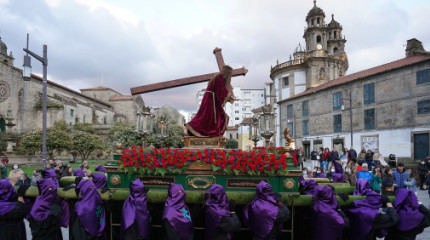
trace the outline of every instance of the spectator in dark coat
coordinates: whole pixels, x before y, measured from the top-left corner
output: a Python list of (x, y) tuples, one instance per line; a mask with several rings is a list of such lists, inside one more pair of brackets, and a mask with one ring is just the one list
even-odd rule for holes
[(349, 161), (353, 159), (357, 159), (357, 153), (354, 149), (352, 145), (348, 152), (348, 164), (349, 162)]
[(429, 170), (426, 163), (426, 160), (423, 159), (419, 164), (418, 167), (418, 171), (420, 182), (420, 190), (425, 190), (423, 186), (425, 181), (426, 174), (427, 174)]
[(31, 185), (31, 180), (26, 173), (22, 173), (20, 178), (16, 184), (16, 186), (27, 185)]
[(368, 165), (369, 172), (370, 171), (372, 171), (373, 163), (373, 155), (374, 155), (371, 149), (368, 149), (368, 150), (365, 156), (365, 160)]
[(331, 152), (331, 160), (332, 162), (336, 160), (336, 159), (340, 159), (339, 156), (339, 154), (336, 148), (334, 147), (332, 151)]

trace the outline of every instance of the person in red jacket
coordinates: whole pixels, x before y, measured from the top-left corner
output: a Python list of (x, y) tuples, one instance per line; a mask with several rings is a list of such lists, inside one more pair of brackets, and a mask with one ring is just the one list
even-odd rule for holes
[(322, 170), (324, 171), (328, 171), (328, 166), (331, 161), (331, 154), (329, 148), (325, 148), (323, 155), (322, 162), (323, 162), (323, 166)]

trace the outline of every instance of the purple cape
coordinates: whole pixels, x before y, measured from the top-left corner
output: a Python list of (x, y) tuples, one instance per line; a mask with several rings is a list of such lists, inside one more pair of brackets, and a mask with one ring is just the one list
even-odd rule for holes
[(366, 195), (366, 192), (373, 191), (373, 190), (370, 185), (368, 181), (369, 180), (363, 179), (357, 179), (356, 182), (356, 188), (353, 192), (353, 195), (356, 196), (361, 196)]
[(419, 225), (425, 216), (419, 211), (419, 204), (415, 193), (408, 189), (400, 188), (397, 192), (395, 201), (393, 205), (400, 217), (400, 221), (396, 227), (401, 231), (408, 231), (413, 229)]
[(106, 169), (102, 166), (97, 166), (95, 169), (95, 171), (100, 172), (106, 172)]
[(80, 221), (86, 232), (87, 232), (94, 236), (101, 236), (104, 230), (106, 222), (105, 215), (105, 210), (103, 206), (103, 202), (93, 182), (89, 180), (81, 180), (77, 187), (82, 197), (81, 199), (76, 202), (75, 207), (75, 211)]
[(340, 173), (343, 174), (342, 164), (341, 166), (341, 164), (336, 162), (337, 161), (333, 161), (333, 165), (335, 166), (335, 171), (336, 173)]
[(52, 179), (54, 183), (57, 188), (59, 187), (59, 183), (56, 177), (56, 174), (54, 169), (49, 169), (51, 170), (42, 170), (44, 171), (44, 175), (43, 173), (44, 178), (48, 178)]
[(74, 172), (74, 176), (81, 177), (85, 177), (85, 173), (82, 169), (78, 168), (79, 169), (75, 169)]
[(307, 180), (305, 180), (303, 184), (304, 191), (304, 195), (313, 195), (315, 187), (319, 185), (318, 184), (315, 180), (311, 179)]
[[(40, 192), (33, 205), (30, 212), (30, 216), (37, 221), (43, 221), (47, 219), (50, 214), (50, 208), (57, 197), (58, 199), (57, 192), (57, 187), (54, 181), (50, 178), (46, 178), (44, 179), (39, 179), (37, 182), (38, 187)], [(59, 220), (59, 225), (66, 228), (69, 224), (69, 209), (68, 204), (66, 200), (62, 200), (61, 205), (63, 213)]]
[[(205, 234), (205, 239), (212, 239), (215, 237), (218, 226), (223, 216), (231, 216), (231, 214), (227, 197), (225, 191), (223, 187), (217, 184), (212, 184), (211, 186), (205, 194), (206, 205), (205, 220), (206, 229)], [(232, 235), (228, 234), (228, 239), (232, 239)]]
[(185, 198), (186, 194), (182, 184), (170, 183), (168, 191), (168, 196), (166, 200), (165, 205), (163, 210), (162, 219), (167, 219), (172, 226), (175, 230), (179, 237), (184, 238), (189, 238), (193, 233), (193, 226), (188, 206), (185, 203)]
[(347, 210), (347, 214), (350, 221), (350, 225), (349, 234), (352, 240), (360, 240), (365, 238), (370, 232), (372, 228), (373, 223), (377, 214), (379, 214), (379, 209), (382, 205), (382, 197), (378, 193), (371, 191), (365, 192), (366, 198), (362, 200), (356, 200), (352, 202), (351, 207)]
[(321, 240), (336, 239), (341, 239), (344, 222), (343, 218), (339, 214), (337, 210), (338, 204), (333, 188), (327, 185), (323, 185), (315, 187), (314, 193), (312, 199), (315, 202), (313, 206), (313, 210), (315, 215), (314, 224), (314, 232), (319, 237), (315, 238)]
[(121, 215), (121, 237), (123, 237), (125, 230), (132, 226), (135, 222), (137, 231), (140, 237), (144, 239), (149, 239), (151, 226), (150, 223), (150, 214), (148, 210), (147, 203), (146, 194), (145, 190), (144, 185), (139, 178), (130, 183), (130, 194), (125, 202), (124, 202)]
[(94, 183), (97, 189), (101, 189), (105, 187), (106, 187), (107, 183), (107, 178), (105, 174), (99, 173), (96, 173), (92, 174), (92, 180)]
[(321, 172), (317, 174), (316, 173), (315, 178), (326, 178), (326, 175), (322, 172)]
[(333, 178), (333, 183), (344, 183), (346, 182), (344, 177), (343, 174), (344, 173), (334, 173), (332, 174)]
[(276, 202), (274, 193), (271, 185), (261, 180), (257, 187), (256, 193), (253, 201), (246, 205), (244, 209), (244, 220), (245, 224), (249, 227), (252, 233), (260, 238), (266, 237), (270, 232), (274, 226), (275, 222), (278, 212), (277, 202)]
[(7, 177), (6, 179), (0, 180), (0, 216), (2, 216), (6, 214), (15, 208), (17, 196), (15, 190), (9, 181)]

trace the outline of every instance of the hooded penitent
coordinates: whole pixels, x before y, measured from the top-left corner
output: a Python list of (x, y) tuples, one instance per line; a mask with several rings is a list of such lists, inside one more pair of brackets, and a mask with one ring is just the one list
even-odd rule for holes
[(419, 210), (419, 204), (415, 193), (410, 190), (406, 189), (400, 188), (397, 192), (395, 201), (393, 205), (397, 212), (400, 217), (400, 221), (396, 227), (401, 231), (407, 231), (411, 230), (415, 228), (420, 224), (424, 217), (424, 216)]
[(94, 183), (97, 189), (101, 189), (105, 187), (106, 187), (107, 183), (107, 178), (105, 174), (98, 173), (94, 173), (93, 175), (92, 173), (92, 180)]
[[(209, 240), (214, 238), (216, 234), (218, 226), (223, 216), (231, 216), (231, 214), (227, 197), (225, 191), (223, 187), (217, 184), (212, 184), (208, 191), (205, 194), (206, 205), (205, 220), (206, 230), (205, 234), (205, 239)], [(232, 234), (229, 234), (228, 237), (230, 239), (232, 238)]]
[(85, 177), (85, 173), (82, 169), (78, 168), (79, 169), (75, 169), (74, 172), (74, 176), (81, 177)]
[(353, 201), (350, 208), (348, 208), (347, 213), (350, 223), (349, 235), (352, 240), (360, 240), (365, 238), (370, 232), (372, 228), (376, 215), (379, 214), (379, 209), (382, 205), (382, 197), (378, 193), (371, 191), (367, 191), (363, 194), (367, 197), (362, 200), (357, 200)]
[(277, 204), (273, 190), (271, 185), (261, 180), (257, 186), (256, 193), (253, 201), (246, 205), (244, 209), (244, 218), (245, 224), (249, 227), (253, 234), (261, 238), (266, 237), (271, 231), (274, 226), (276, 218), (278, 213), (278, 209)]
[(338, 173), (343, 174), (343, 172), (342, 165), (336, 161), (333, 161), (333, 165), (335, 166), (335, 172)]
[[(39, 195), (36, 199), (32, 207), (30, 212), (30, 216), (36, 221), (42, 221), (46, 220), (51, 213), (50, 209), (55, 199), (58, 198), (57, 193), (57, 187), (54, 181), (50, 178), (46, 178), (42, 179), (38, 179), (37, 183), (39, 190)], [(63, 213), (59, 220), (59, 225), (66, 228), (69, 224), (69, 209), (67, 201), (63, 200), (61, 202), (61, 206)]]
[(48, 178), (52, 179), (54, 183), (57, 188), (59, 187), (59, 183), (56, 177), (56, 174), (54, 169), (49, 169), (51, 170), (43, 170), (42, 174), (44, 178)]
[(304, 195), (313, 195), (314, 190), (317, 185), (318, 187), (318, 183), (315, 180), (311, 179), (307, 180), (306, 179), (303, 183), (304, 193)]
[(315, 177), (316, 178), (326, 178), (326, 175), (322, 172), (318, 173), (317, 173)]
[(100, 172), (106, 172), (106, 169), (102, 166), (97, 166), (95, 169), (95, 171)]
[(339, 214), (337, 210), (338, 204), (333, 188), (327, 185), (324, 185), (315, 187), (314, 192), (312, 199), (315, 202), (313, 206), (314, 216), (315, 214), (314, 225), (315, 230), (313, 231), (317, 236), (314, 238), (321, 240), (341, 239), (344, 222), (343, 218)]
[(163, 210), (162, 219), (167, 219), (172, 226), (180, 237), (186, 239), (193, 235), (193, 226), (188, 206), (185, 203), (185, 198), (186, 194), (184, 189), (182, 185), (180, 184), (171, 183), (168, 190), (168, 196), (166, 200), (165, 205)]
[(6, 179), (0, 180), (0, 216), (2, 216), (6, 214), (15, 208), (15, 202), (17, 198), (17, 196), (15, 190), (7, 178)]
[(150, 231), (151, 228), (150, 223), (150, 214), (148, 210), (147, 203), (146, 194), (144, 186), (140, 179), (136, 179), (130, 183), (130, 194), (125, 202), (124, 202), (121, 215), (121, 236), (125, 236), (124, 235), (125, 230), (132, 226), (134, 222), (136, 226), (137, 231), (140, 237), (144, 239), (149, 239)]
[(366, 192), (371, 191), (373, 191), (368, 181), (369, 180), (363, 179), (357, 179), (356, 182), (356, 188), (353, 192), (354, 197), (355, 196), (357, 195), (359, 196), (366, 195)]
[(335, 183), (342, 183), (346, 182), (344, 177), (342, 173), (333, 173), (333, 180), (331, 180)]
[(87, 232), (94, 236), (101, 236), (104, 230), (106, 222), (105, 215), (105, 210), (103, 206), (103, 202), (101, 199), (96, 187), (92, 181), (88, 180), (81, 180), (76, 188), (80, 193), (82, 197), (75, 205), (75, 211), (80, 221), (86, 232)]

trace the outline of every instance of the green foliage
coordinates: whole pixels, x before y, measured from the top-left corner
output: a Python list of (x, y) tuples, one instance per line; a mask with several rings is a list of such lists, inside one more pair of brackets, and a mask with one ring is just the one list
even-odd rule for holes
[(238, 147), (238, 141), (237, 141), (233, 139), (228, 139), (230, 140), (227, 140), (225, 147), (227, 149), (237, 149)]
[(145, 145), (149, 145), (153, 146), (157, 148), (165, 147), (172, 148), (183, 148), (182, 137), (184, 137), (183, 127), (175, 124), (170, 124), (169, 127), (168, 133), (168, 137), (162, 140), (157, 132), (151, 135), (146, 137), (144, 140)]
[(135, 127), (133, 126), (122, 123), (121, 123), (116, 122), (112, 128), (109, 133), (110, 135), (110, 139), (113, 141), (121, 141), (123, 147), (136, 146), (140, 146), (142, 143), (140, 135), (135, 131)]
[(74, 126), (75, 131), (80, 131), (93, 134), (95, 133), (95, 130), (92, 124), (90, 123), (76, 123)]
[(76, 150), (79, 154), (81, 156), (82, 160), (86, 160), (92, 152), (93, 152), (97, 150), (103, 150), (105, 145), (101, 137), (97, 135), (86, 132), (78, 132), (73, 136), (72, 140), (72, 144), (71, 149)]
[[(55, 126), (47, 129), (47, 134), (46, 143), (48, 158), (53, 159), (64, 151), (68, 149), (71, 144), (71, 140), (70, 136), (66, 131), (62, 129), (62, 124), (58, 123), (53, 125)], [(28, 133), (21, 138), (18, 144), (18, 152), (26, 154), (34, 154), (42, 151), (42, 132), (40, 129), (39, 131)]]
[(67, 131), (67, 124), (65, 120), (58, 120), (60, 121), (55, 121), (53, 127), (54, 128), (60, 130)]

